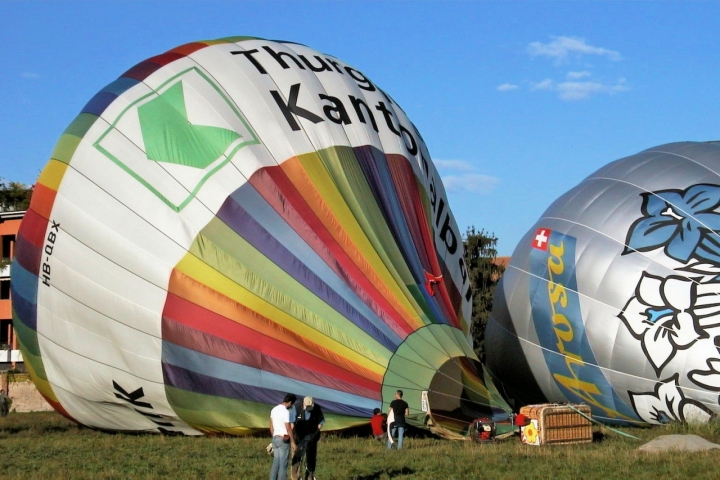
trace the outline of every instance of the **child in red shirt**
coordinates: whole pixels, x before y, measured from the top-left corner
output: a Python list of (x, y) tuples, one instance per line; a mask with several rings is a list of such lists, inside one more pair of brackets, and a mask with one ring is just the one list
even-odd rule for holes
[(373, 412), (373, 416), (370, 423), (371, 423), (373, 437), (377, 440), (386, 441), (387, 430), (386, 415), (382, 414), (380, 408), (375, 408)]

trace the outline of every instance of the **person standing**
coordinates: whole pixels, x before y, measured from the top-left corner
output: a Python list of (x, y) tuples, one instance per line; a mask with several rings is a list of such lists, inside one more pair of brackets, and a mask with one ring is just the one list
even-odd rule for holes
[(406, 427), (405, 418), (409, 413), (409, 405), (402, 399), (403, 395), (403, 390), (397, 390), (395, 393), (395, 398), (390, 404), (388, 411), (388, 421), (392, 421), (389, 427), (390, 435), (388, 436), (387, 449), (392, 449), (393, 441), (393, 437), (397, 436), (397, 448), (398, 450), (402, 449), (405, 429)]
[(9, 409), (10, 399), (6, 394), (4, 389), (0, 389), (0, 415), (5, 418), (8, 414)]
[(290, 422), (290, 410), (297, 398), (294, 394), (287, 393), (284, 398), (283, 402), (271, 409), (269, 427), (272, 436), (273, 456), (273, 461), (270, 474), (270, 480), (287, 480), (288, 461), (291, 447), (293, 451), (297, 448), (292, 432), (292, 428)]
[(292, 457), (291, 476), (292, 480), (297, 480), (301, 478), (301, 470), (303, 456), (305, 456), (306, 462), (306, 468), (304, 476), (304, 480), (315, 480), (314, 473), (316, 468), (317, 452), (317, 444), (320, 438), (320, 433), (325, 422), (324, 414), (320, 405), (316, 404), (312, 396), (306, 396), (303, 401), (303, 405), (302, 409), (298, 411), (294, 424), (294, 432), (297, 440), (297, 449)]

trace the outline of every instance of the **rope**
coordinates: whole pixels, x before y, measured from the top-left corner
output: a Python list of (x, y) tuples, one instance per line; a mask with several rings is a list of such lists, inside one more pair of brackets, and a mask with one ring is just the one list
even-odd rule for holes
[(583, 417), (589, 420), (594, 423), (601, 425), (610, 430), (621, 435), (626, 436), (640, 441), (640, 438), (613, 428), (601, 423), (586, 415), (582, 412), (570, 404), (567, 404), (567, 406), (579, 414)]

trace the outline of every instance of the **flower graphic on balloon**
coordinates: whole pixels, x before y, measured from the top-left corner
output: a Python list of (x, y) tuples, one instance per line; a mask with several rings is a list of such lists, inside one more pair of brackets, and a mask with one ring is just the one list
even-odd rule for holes
[(531, 420), (529, 424), (525, 426), (521, 427), (521, 431), (522, 439), (523, 443), (533, 445), (539, 445), (539, 433), (538, 429), (537, 420)]
[(628, 232), (624, 254), (636, 251), (643, 252), (662, 247), (668, 256), (682, 263), (688, 263), (692, 258), (712, 264), (720, 264), (720, 244), (715, 233), (720, 232), (720, 214), (714, 210), (720, 206), (720, 185), (698, 184), (683, 190), (674, 189), (651, 192), (641, 194), (643, 201), (641, 208), (643, 216), (634, 222)]
[(667, 363), (673, 358), (678, 350), (687, 348), (700, 338), (709, 337), (700, 326), (693, 307), (698, 294), (698, 283), (681, 276), (658, 277), (644, 272), (635, 290), (635, 295), (628, 302), (619, 316), (635, 338), (641, 341), (642, 348), (658, 376)]
[(649, 423), (663, 424), (671, 422), (706, 422), (713, 417), (713, 413), (700, 402), (688, 399), (684, 396), (678, 382), (679, 375), (675, 374), (671, 377), (656, 384), (654, 391), (641, 393), (629, 392), (634, 409), (643, 420)]

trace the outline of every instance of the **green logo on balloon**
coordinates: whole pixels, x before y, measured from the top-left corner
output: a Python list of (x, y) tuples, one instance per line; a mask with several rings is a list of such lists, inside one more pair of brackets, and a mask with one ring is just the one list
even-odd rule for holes
[(94, 144), (97, 149), (128, 173), (174, 210), (180, 211), (195, 197), (204, 183), (230, 161), (241, 148), (259, 142), (251, 127), (225, 92), (203, 72), (193, 67), (172, 77), (152, 90), (145, 84), (137, 85), (138, 98), (120, 112), (108, 128)]
[(174, 163), (204, 169), (222, 155), (229, 145), (242, 136), (233, 131), (225, 128), (191, 124), (188, 118), (182, 82), (177, 82), (156, 98), (137, 108), (148, 159), (160, 162)]

